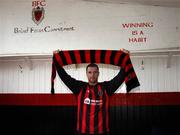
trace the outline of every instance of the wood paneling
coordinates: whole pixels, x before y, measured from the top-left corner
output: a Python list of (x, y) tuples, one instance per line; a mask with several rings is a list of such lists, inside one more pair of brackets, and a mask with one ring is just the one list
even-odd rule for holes
[[(23, 61), (0, 61), (0, 93), (50, 93), (50, 89), (51, 67), (51, 61), (39, 60), (32, 60), (33, 67), (32, 71), (28, 66), (27, 62), (22, 60)], [(150, 58), (137, 58), (133, 57), (132, 60), (135, 70), (141, 85), (140, 88), (131, 92), (180, 92), (180, 57), (172, 57), (171, 66), (170, 68), (167, 68), (167, 57), (163, 57), (157, 58), (156, 57)], [(85, 71), (86, 64), (80, 65), (71, 65), (65, 67), (66, 71), (73, 77), (77, 79), (87, 81)], [(115, 76), (119, 71), (118, 67), (115, 67), (110, 65), (106, 65), (100, 64), (100, 74), (99, 81), (109, 80)], [(61, 81), (57, 75), (55, 82), (55, 88), (57, 93), (72, 93)], [(120, 93), (125, 93), (124, 87), (120, 87), (117, 92)], [(144, 64), (144, 70), (141, 69), (142, 60)]]
[[(11, 134), (24, 134), (53, 135), (74, 135), (76, 130), (76, 121), (77, 119), (76, 114), (77, 108), (74, 106), (0, 106), (1, 131), (2, 133)], [(110, 107), (110, 135), (179, 135), (180, 133), (179, 123), (180, 119), (180, 106), (118, 106), (114, 107)]]

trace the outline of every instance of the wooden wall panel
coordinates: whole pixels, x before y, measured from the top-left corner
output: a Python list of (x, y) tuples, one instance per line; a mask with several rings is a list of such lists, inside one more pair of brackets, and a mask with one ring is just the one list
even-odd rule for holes
[[(28, 65), (26, 61), (0, 61), (0, 93), (50, 93), (51, 64), (51, 60), (32, 60), (32, 70)], [(132, 60), (136, 73), (141, 84), (140, 88), (131, 92), (180, 92), (180, 57), (172, 57), (171, 66), (170, 68), (167, 68), (167, 57), (161, 57), (157, 58), (155, 57), (149, 58), (143, 57), (137, 58), (133, 57)], [(79, 80), (83, 80), (87, 81), (85, 72), (86, 64), (76, 65), (65, 66), (66, 71), (73, 77)], [(113, 78), (118, 72), (119, 68), (114, 66), (108, 65), (100, 64), (100, 74), (99, 81), (109, 80)], [(61, 81), (57, 75), (55, 82), (55, 88), (57, 93), (72, 93)], [(117, 93), (125, 93), (125, 85), (122, 85), (117, 91)], [(144, 65), (143, 64), (144, 69), (142, 69), (142, 60)]]

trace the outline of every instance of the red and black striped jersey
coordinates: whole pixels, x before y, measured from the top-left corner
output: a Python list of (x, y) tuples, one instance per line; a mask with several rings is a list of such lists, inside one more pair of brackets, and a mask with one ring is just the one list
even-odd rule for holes
[(77, 131), (81, 133), (92, 134), (101, 134), (107, 132), (109, 132), (109, 96), (112, 95), (115, 90), (121, 85), (124, 80), (124, 70), (120, 70), (120, 71), (117, 76), (110, 81), (106, 81), (98, 84), (94, 86), (90, 86), (88, 83), (81, 81), (76, 80), (66, 73), (64, 69), (60, 66), (57, 65), (57, 71), (61, 79), (69, 88), (73, 93), (77, 95), (78, 103), (77, 102), (78, 107), (77, 112)]
[[(56, 71), (62, 80), (73, 93), (77, 95), (78, 101), (77, 106), (78, 104), (77, 115), (77, 130), (79, 133), (92, 134), (100, 134), (104, 133), (109, 132), (109, 96), (113, 94), (119, 87), (125, 81), (127, 88), (127, 92), (134, 88), (140, 85), (135, 73), (128, 54), (121, 51), (116, 51), (94, 50), (84, 50), (86, 51), (80, 50), (82, 51), (61, 51), (58, 53), (54, 54), (53, 58), (52, 75), (52, 91), (54, 86), (53, 80), (56, 76)], [(79, 63), (86, 63), (90, 62), (111, 64), (120, 66), (121, 68), (119, 72), (112, 80), (108, 81), (101, 82), (94, 86), (90, 86), (87, 82), (80, 81), (73, 78), (69, 75), (65, 71), (62, 66), (70, 64)]]
[(109, 132), (109, 107), (109, 97), (103, 84), (98, 84), (94, 86), (85, 85), (82, 89), (81, 89), (79, 94), (78, 95), (78, 103), (77, 122), (77, 131), (81, 133), (92, 134), (101, 134), (107, 132)]

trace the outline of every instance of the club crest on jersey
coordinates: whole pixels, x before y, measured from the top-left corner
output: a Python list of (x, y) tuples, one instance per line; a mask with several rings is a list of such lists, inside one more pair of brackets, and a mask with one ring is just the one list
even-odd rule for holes
[(103, 96), (103, 91), (101, 89), (99, 92), (98, 90), (98, 95), (101, 96)]
[(39, 6), (35, 8), (33, 8), (32, 13), (32, 19), (37, 25), (41, 23), (44, 18), (44, 14), (45, 12), (43, 7), (39, 7)]

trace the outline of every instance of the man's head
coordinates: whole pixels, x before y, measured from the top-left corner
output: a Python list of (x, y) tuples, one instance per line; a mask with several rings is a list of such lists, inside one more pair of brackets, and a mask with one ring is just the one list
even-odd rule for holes
[(98, 65), (97, 65), (93, 63), (92, 63), (88, 65), (87, 64), (86, 70), (86, 74), (88, 79), (88, 83), (91, 85), (96, 85), (98, 82), (99, 73), (99, 69)]

